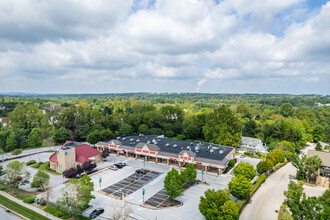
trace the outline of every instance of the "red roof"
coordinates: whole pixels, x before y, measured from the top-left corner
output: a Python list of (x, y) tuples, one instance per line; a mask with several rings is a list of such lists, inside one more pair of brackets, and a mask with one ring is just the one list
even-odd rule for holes
[[(88, 158), (95, 156), (102, 154), (101, 153), (93, 148), (86, 144), (82, 144), (84, 145), (76, 146), (75, 149), (75, 154), (76, 162), (80, 163), (84, 163), (90, 161)], [(57, 163), (57, 152), (56, 152), (50, 156), (49, 160), (54, 163)], [(68, 143), (68, 142), (69, 141), (65, 142)]]

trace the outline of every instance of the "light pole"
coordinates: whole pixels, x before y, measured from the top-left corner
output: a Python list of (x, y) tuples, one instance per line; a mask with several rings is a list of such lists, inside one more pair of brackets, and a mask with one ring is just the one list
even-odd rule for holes
[(101, 192), (101, 187), (102, 179), (100, 176), (99, 179), (100, 190)]

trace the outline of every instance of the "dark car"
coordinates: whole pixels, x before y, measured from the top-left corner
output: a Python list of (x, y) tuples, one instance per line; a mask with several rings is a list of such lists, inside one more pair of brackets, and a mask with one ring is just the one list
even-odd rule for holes
[(140, 174), (147, 174), (147, 171), (143, 169), (139, 169), (135, 171), (135, 173)]
[(90, 219), (94, 219), (95, 218), (103, 213), (104, 213), (104, 209), (102, 208), (98, 208), (94, 210), (89, 216)]
[(123, 168), (123, 166), (118, 163), (113, 165), (115, 166), (119, 169)]
[(127, 166), (125, 165), (127, 164), (123, 162), (119, 162), (121, 163), (117, 163), (123, 167)]

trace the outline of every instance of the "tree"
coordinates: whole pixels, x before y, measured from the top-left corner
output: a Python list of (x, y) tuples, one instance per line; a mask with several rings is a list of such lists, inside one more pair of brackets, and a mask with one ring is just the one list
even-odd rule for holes
[(101, 140), (100, 133), (100, 132), (96, 130), (97, 131), (90, 132), (87, 136), (86, 141), (92, 144), (96, 144), (97, 142)]
[(93, 170), (95, 168), (96, 168), (97, 165), (94, 163), (91, 162), (93, 161), (88, 161), (84, 163), (83, 162), (82, 167), (85, 172), (89, 172)]
[(77, 168), (73, 167), (71, 168), (66, 170), (62, 172), (62, 175), (67, 178), (76, 178), (78, 173), (78, 172)]
[(69, 180), (65, 187), (61, 190), (62, 196), (57, 202), (58, 203), (66, 208), (66, 209), (71, 210), (80, 210), (80, 211), (84, 210), (90, 201), (90, 200), (95, 198), (92, 193), (94, 189), (94, 185), (90, 177), (85, 174), (80, 180), (74, 179)]
[(289, 103), (285, 103), (280, 106), (280, 111), (281, 115), (284, 115), (282, 116), (287, 117), (292, 116), (293, 112), (293, 106)]
[(315, 125), (317, 126), (313, 127), (312, 135), (313, 139), (315, 142), (320, 141), (321, 141), (325, 133), (325, 131), (324, 127), (320, 125)]
[(250, 179), (247, 178), (242, 175), (238, 175), (238, 176), (232, 178), (232, 180), (228, 183), (228, 187), (231, 194), (236, 197), (240, 199), (243, 199), (248, 197), (251, 192), (252, 188), (252, 183), (251, 185)]
[(27, 142), (30, 147), (38, 147), (42, 145), (41, 132), (40, 128), (33, 128), (29, 134), (27, 138)]
[(257, 166), (257, 172), (260, 174), (262, 174), (266, 172), (272, 168), (273, 167), (273, 163), (270, 160), (266, 159), (268, 160), (263, 160), (258, 163)]
[(31, 187), (33, 188), (37, 188), (43, 190), (44, 190), (48, 187), (50, 179), (50, 175), (45, 172), (41, 170), (38, 170), (38, 171), (35, 175), (32, 182), (31, 183)]
[(51, 134), (52, 137), (54, 142), (57, 143), (63, 143), (68, 140), (69, 136), (68, 134), (68, 130), (63, 127), (58, 128), (60, 129), (55, 129)]
[(3, 169), (3, 167), (4, 166), (0, 165), (0, 176), (4, 175), (5, 173)]
[(243, 163), (239, 163), (234, 169), (234, 172), (235, 176), (242, 175), (247, 178), (251, 180), (256, 176), (256, 171), (253, 166), (254, 165), (250, 165), (252, 164), (241, 162)]
[(164, 186), (166, 190), (166, 194), (173, 198), (175, 198), (181, 195), (181, 193), (183, 190), (182, 185), (183, 183), (178, 171), (176, 169), (172, 168), (172, 170), (168, 172), (165, 178), (164, 182)]
[(199, 209), (202, 215), (207, 219), (221, 219), (225, 220), (230, 219), (238, 219), (239, 215), (238, 212), (238, 208), (235, 202), (231, 201), (231, 198), (228, 189), (215, 191), (214, 189), (209, 189), (204, 192), (204, 196), (200, 197)]
[(294, 219), (302, 220), (307, 219), (327, 219), (330, 213), (329, 190), (325, 191), (323, 195), (319, 197), (306, 197), (306, 195), (303, 191), (303, 187), (301, 183), (296, 183), (291, 180), (288, 186), (288, 190), (283, 193), (286, 197), (286, 202), (291, 212)]
[(122, 123), (120, 126), (119, 130), (120, 134), (125, 135), (134, 133), (133, 132), (133, 127), (130, 125), (126, 123)]
[(211, 113), (207, 115), (205, 124), (203, 128), (203, 132), (206, 140), (213, 143), (220, 144), (233, 147), (237, 147), (241, 139), (241, 135), (242, 125), (239, 118), (235, 115), (233, 113), (230, 109), (225, 107), (226, 106), (222, 106), (214, 110)]
[(311, 157), (305, 158), (304, 157), (304, 162), (306, 173), (307, 179), (308, 177), (307, 181), (309, 181), (309, 179), (315, 179), (318, 173), (318, 169), (320, 168), (322, 164), (322, 160), (316, 155)]
[(110, 153), (109, 149), (104, 149), (101, 154), (102, 158), (104, 158), (108, 157)]
[(144, 124), (140, 124), (142, 125), (139, 125), (138, 130), (139, 133), (146, 133), (150, 130), (149, 129), (148, 125)]
[(16, 160), (8, 163), (5, 170), (6, 175), (5, 176), (5, 182), (10, 185), (15, 186), (13, 187), (18, 188), (18, 186), (28, 184), (29, 182), (30, 174), (27, 170), (26, 164), (24, 162), (20, 162)]
[(6, 143), (7, 147), (5, 148), (9, 151), (11, 151), (17, 148), (22, 148), (26, 147), (27, 143), (25, 132), (23, 129), (13, 129), (10, 134), (7, 138)]
[(182, 182), (185, 183), (187, 181), (193, 181), (195, 180), (197, 176), (197, 172), (194, 166), (194, 164), (188, 164), (188, 167), (182, 171), (181, 172)]

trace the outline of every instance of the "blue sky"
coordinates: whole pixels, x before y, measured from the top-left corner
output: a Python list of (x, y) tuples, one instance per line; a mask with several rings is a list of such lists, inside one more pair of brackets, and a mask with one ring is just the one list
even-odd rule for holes
[(220, 1), (208, 0), (201, 1), (197, 0), (133, 0), (106, 0), (92, 1), (62, 0), (41, 2), (36, 0), (15, 1), (3, 0), (0, 3), (0, 92), (67, 93), (163, 92), (255, 93), (330, 94), (330, 2), (318, 0), (288, 0), (284, 1), (272, 0), (224, 0)]

